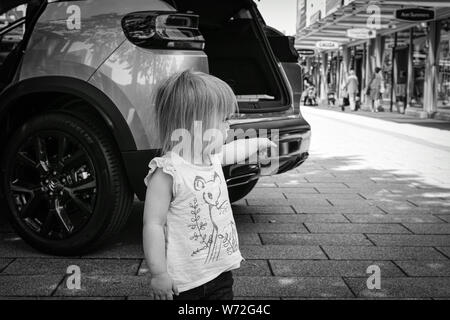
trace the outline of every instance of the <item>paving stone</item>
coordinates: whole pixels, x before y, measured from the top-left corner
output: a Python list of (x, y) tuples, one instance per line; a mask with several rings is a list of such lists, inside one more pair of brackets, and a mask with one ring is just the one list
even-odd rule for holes
[(450, 244), (450, 235), (386, 235), (368, 234), (367, 236), (378, 246), (444, 246)]
[(288, 298), (282, 298), (282, 300), (328, 300), (326, 301), (335, 300), (344, 301), (348, 300), (355, 301), (359, 301), (380, 300), (409, 300), (407, 301), (414, 300), (435, 300), (437, 299), (429, 298), (405, 298), (397, 297), (393, 298), (393, 297), (389, 298), (389, 297), (385, 298), (381, 297), (371, 297), (341, 298), (332, 297), (328, 298), (320, 298), (316, 297), (314, 298), (294, 297), (290, 297)]
[(282, 192), (280, 190), (282, 189), (278, 188), (276, 190), (278, 191), (273, 191), (273, 188), (270, 188), (270, 191), (266, 190), (269, 188), (263, 188), (258, 189), (255, 189), (249, 194), (245, 197), (247, 200), (250, 199), (285, 199), (285, 198)]
[(239, 241), (239, 245), (256, 245), (261, 244), (260, 238), (259, 237), (257, 233), (239, 233), (238, 236)]
[(301, 260), (270, 260), (270, 264), (275, 276), (290, 276), (313, 277), (367, 277), (367, 268), (372, 265), (376, 265), (380, 267), (382, 275), (387, 277), (404, 276), (400, 269), (391, 262), (389, 261), (357, 261), (353, 260), (349, 261), (337, 260), (323, 260), (319, 261)]
[(293, 181), (289, 182), (277, 182), (277, 185), (281, 188), (303, 187), (310, 188), (316, 188), (320, 190), (320, 188), (333, 188), (337, 189), (348, 188), (344, 183), (338, 182), (333, 182), (327, 183), (323, 182), (321, 183), (317, 182), (313, 183), (309, 182), (300, 182)]
[(61, 275), (41, 276), (7, 275), (0, 275), (0, 296), (50, 296), (64, 277)]
[(332, 206), (326, 199), (317, 200), (319, 199), (310, 199), (306, 196), (304, 196), (304, 199), (247, 199), (249, 206), (264, 206), (277, 205), (284, 206), (288, 205), (305, 206), (309, 207), (314, 206)]
[(447, 259), (446, 257), (433, 248), (423, 247), (398, 247), (354, 246), (323, 246), (322, 248), (330, 259), (339, 260), (443, 260)]
[(239, 269), (233, 270), (233, 276), (271, 276), (272, 274), (267, 260), (245, 260), (241, 262), (241, 266)]
[(450, 261), (437, 261), (431, 260), (433, 261), (394, 261), (408, 276), (417, 277), (450, 277)]
[(347, 278), (346, 282), (358, 297), (377, 297), (381, 298), (388, 297), (407, 297), (411, 298), (434, 297), (450, 297), (450, 278), (423, 277), (419, 278), (382, 278), (381, 283), (381, 290), (368, 290), (366, 282), (368, 278)]
[(431, 208), (424, 208), (426, 207), (420, 208), (418, 207), (404, 208), (392, 206), (384, 205), (380, 204), (382, 205), (378, 205), (379, 208), (385, 212), (389, 214), (398, 214), (396, 215), (404, 214), (415, 215), (430, 214), (434, 215), (441, 214), (448, 214), (450, 211), (446, 208), (437, 208), (439, 207)]
[(29, 258), (18, 258), (4, 270), (2, 274), (21, 275), (65, 275), (69, 266), (74, 265), (79, 266), (82, 275), (91, 274), (100, 274), (135, 275), (140, 264), (140, 260), (128, 259), (55, 259)]
[(352, 294), (341, 278), (323, 278), (277, 277), (235, 277), (234, 292), (236, 296), (269, 296), (290, 297), (294, 296), (299, 297), (352, 297)]
[(356, 208), (354, 207), (364, 208), (370, 206), (375, 205), (368, 201), (361, 198), (354, 200), (356, 199), (345, 199), (337, 198), (332, 201), (331, 201), (334, 206), (339, 207), (349, 207)]
[(253, 221), (253, 220), (250, 214), (236, 214), (235, 216), (234, 214), (234, 219), (236, 223), (236, 224), (245, 223), (252, 223)]
[(395, 214), (373, 214), (369, 215), (353, 214), (344, 214), (351, 222), (356, 223), (442, 223), (442, 221), (435, 217), (431, 215), (421, 215), (413, 214), (415, 215), (403, 214), (399, 215)]
[(314, 188), (310, 187), (294, 188), (286, 187), (284, 188), (280, 188), (280, 190), (284, 192), (282, 193), (286, 195), (291, 195), (291, 197), (294, 197), (295, 195), (299, 195), (303, 196), (308, 195), (308, 196), (313, 195), (319, 195), (318, 191)]
[(443, 224), (404, 224), (406, 228), (407, 228), (416, 234), (445, 234), (450, 235), (450, 224), (446, 223), (441, 223)]
[(450, 259), (450, 247), (438, 247), (437, 249), (447, 257)]
[(305, 223), (307, 229), (312, 233), (335, 233), (352, 234), (369, 233), (392, 234), (398, 234), (411, 233), (405, 228), (399, 224), (365, 224), (343, 223)]
[(276, 224), (272, 223), (241, 223), (237, 225), (237, 229), (239, 233), (260, 233), (264, 232), (275, 233), (308, 233), (308, 230), (301, 224), (284, 224), (280, 223)]
[(332, 188), (324, 186), (319, 186), (315, 188), (321, 194), (354, 194), (359, 192), (359, 190), (357, 189), (349, 188), (345, 186), (336, 188)]
[(289, 200), (294, 199), (292, 200), (297, 200), (307, 198), (311, 201), (315, 200), (319, 200), (321, 204), (324, 200), (332, 202), (338, 199), (355, 200), (359, 200), (363, 201), (366, 200), (356, 193), (331, 194), (311, 194), (305, 195), (294, 192), (284, 192), (284, 193), (288, 199)]
[(102, 248), (93, 252), (91, 252), (81, 257), (84, 258), (103, 258), (118, 259), (122, 258), (129, 259), (144, 259), (144, 254), (142, 244), (141, 242), (137, 243), (122, 243), (118, 243), (108, 244)]
[(1, 297), (0, 295), (0, 300), (59, 300), (110, 300), (124, 300), (127, 298), (125, 297), (54, 297), (50, 296), (50, 297), (39, 296), (31, 297), (33, 296), (27, 297), (21, 296)]
[(405, 195), (401, 194), (394, 194), (390, 191), (385, 189), (380, 189), (382, 190), (378, 190), (369, 192), (359, 192), (360, 195), (365, 199), (370, 200), (391, 199), (398, 201), (407, 201), (407, 199)]
[(446, 201), (444, 201), (441, 199), (429, 199), (419, 198), (413, 199), (415, 198), (409, 198), (408, 200), (412, 203), (419, 207), (440, 207), (445, 208), (450, 211), (450, 202)]
[(251, 300), (255, 301), (264, 300), (279, 300), (282, 298), (278, 297), (234, 297), (233, 301), (246, 300)]
[(324, 176), (308, 176), (310, 177), (305, 177), (306, 180), (311, 183), (344, 183), (347, 181), (360, 181), (363, 179), (360, 177), (348, 177), (350, 176), (344, 177)]
[(9, 234), (0, 234), (0, 257), (5, 258), (28, 257), (51, 257), (53, 256), (45, 254), (34, 249), (27, 244), (17, 235), (8, 233)]
[(256, 188), (268, 188), (277, 187), (275, 183), (273, 182), (264, 182), (258, 181), (258, 182), (255, 187)]
[(128, 300), (155, 300), (150, 296), (129, 296), (125, 299)]
[(314, 206), (308, 207), (294, 204), (293, 207), (297, 213), (308, 214), (315, 214), (319, 213), (326, 214), (378, 214), (383, 213), (381, 210), (374, 206), (354, 207), (343, 207), (331, 206), (331, 205), (327, 207), (323, 206)]
[(361, 182), (357, 180), (353, 181), (346, 181), (344, 185), (348, 188), (360, 190), (361, 189), (374, 189), (374, 188), (378, 189), (382, 189), (384, 188), (380, 183), (380, 185), (375, 182), (371, 180), (367, 180), (363, 182)]
[(233, 213), (236, 214), (293, 214), (295, 213), (292, 207), (287, 205), (283, 205), (285, 206), (241, 206), (233, 207)]
[(276, 194), (282, 194), (282, 190), (279, 188), (275, 186), (276, 187), (266, 187), (258, 188), (257, 190), (253, 189), (249, 194), (249, 195), (253, 194), (262, 195), (271, 195), (275, 193)]
[(373, 244), (366, 239), (364, 235), (358, 234), (278, 234), (262, 233), (260, 234), (263, 244), (283, 244), (304, 246), (312, 245), (310, 246), (319, 245), (365, 245), (369, 246)]
[(14, 259), (10, 259), (0, 258), (0, 274), (13, 260)]
[(249, 260), (250, 259), (327, 259), (324, 253), (319, 246), (303, 246), (281, 245), (244, 245), (240, 246), (240, 250), (244, 258)]
[(248, 204), (246, 199), (245, 198), (234, 202), (233, 205), (240, 206), (247, 206)]
[[(265, 178), (267, 179), (279, 181), (291, 181), (289, 180), (301, 181), (306, 182), (305, 177), (302, 175), (300, 175), (296, 172), (292, 171), (288, 171), (281, 174), (279, 174), (272, 176), (266, 176)], [(323, 172), (318, 172), (318, 174), (321, 174)]]
[(450, 215), (437, 215), (435, 216), (442, 220), (448, 223), (450, 223)]
[(257, 215), (253, 216), (255, 222), (276, 223), (294, 223), (315, 222), (343, 223), (348, 222), (348, 220), (341, 214), (297, 214), (295, 215)]
[(87, 296), (85, 297), (94, 296), (100, 296), (104, 297), (117, 296), (150, 296), (151, 289), (150, 288), (150, 278), (146, 276), (106, 275), (89, 275), (83, 277), (81, 281), (81, 289), (77, 290), (69, 290), (65, 284), (65, 279), (55, 292), (54, 296)]

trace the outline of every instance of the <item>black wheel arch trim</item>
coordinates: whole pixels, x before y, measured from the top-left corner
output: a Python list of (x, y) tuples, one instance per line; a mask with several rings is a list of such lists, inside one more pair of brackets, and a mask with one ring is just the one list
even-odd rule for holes
[(9, 86), (0, 93), (0, 122), (17, 100), (29, 94), (51, 92), (56, 92), (64, 94), (70, 94), (86, 101), (98, 111), (107, 125), (111, 130), (121, 152), (138, 150), (136, 144), (130, 129), (126, 121), (117, 107), (103, 92), (91, 84), (83, 80), (75, 78), (62, 76), (45, 76), (26, 79)]

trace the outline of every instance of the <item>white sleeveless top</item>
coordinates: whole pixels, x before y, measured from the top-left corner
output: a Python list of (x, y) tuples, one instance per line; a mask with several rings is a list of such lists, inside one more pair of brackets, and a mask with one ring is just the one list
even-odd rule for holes
[(173, 179), (173, 197), (170, 204), (165, 228), (166, 250), (166, 256), (168, 273), (178, 287), (179, 292), (186, 291), (202, 285), (215, 278), (223, 272), (239, 268), (242, 258), (239, 248), (238, 236), (233, 216), (226, 183), (220, 161), (216, 154), (211, 157), (212, 166), (197, 166), (185, 160), (175, 152), (168, 152), (165, 156), (152, 159), (149, 164), (149, 172), (144, 181), (146, 185), (158, 166), (164, 172), (171, 175)]

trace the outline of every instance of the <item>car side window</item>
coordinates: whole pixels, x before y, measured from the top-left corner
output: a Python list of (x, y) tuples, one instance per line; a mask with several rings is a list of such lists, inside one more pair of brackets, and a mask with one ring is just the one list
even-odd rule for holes
[(6, 58), (22, 40), (24, 35), (25, 29), (25, 19), (26, 5), (21, 5), (0, 15), (0, 67), (2, 66)]

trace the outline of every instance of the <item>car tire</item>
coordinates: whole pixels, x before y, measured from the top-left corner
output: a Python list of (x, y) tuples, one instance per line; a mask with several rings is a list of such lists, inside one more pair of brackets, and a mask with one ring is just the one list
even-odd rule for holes
[(228, 190), (230, 201), (232, 203), (236, 202), (242, 199), (250, 193), (256, 185), (259, 179), (255, 179), (246, 184), (232, 187), (229, 187)]
[(35, 117), (24, 124), (14, 133), (8, 143), (3, 161), (2, 188), (8, 208), (8, 217), (14, 229), (30, 246), (47, 253), (57, 255), (80, 255), (92, 250), (120, 231), (127, 221), (133, 200), (133, 195), (116, 144), (106, 127), (99, 121), (88, 115), (77, 115), (60, 112), (54, 112)]

